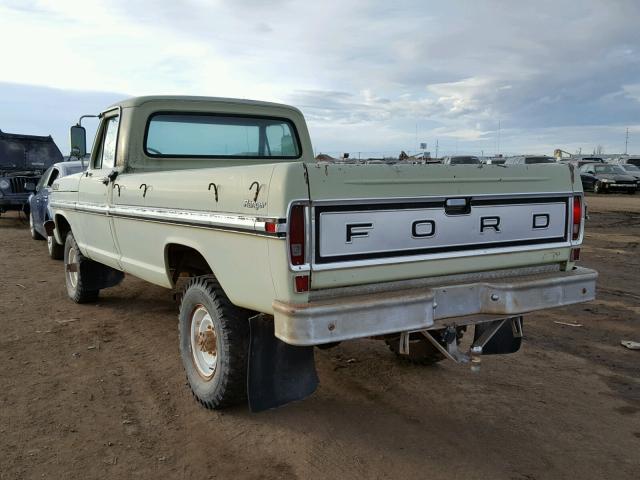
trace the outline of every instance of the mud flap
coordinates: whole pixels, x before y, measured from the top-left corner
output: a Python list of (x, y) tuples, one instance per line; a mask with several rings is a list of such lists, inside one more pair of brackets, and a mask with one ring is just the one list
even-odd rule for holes
[(289, 345), (275, 337), (273, 319), (262, 315), (258, 315), (250, 319), (250, 344), (248, 370), (248, 383), (247, 387), (250, 411), (257, 412), (281, 406), (293, 401), (301, 400), (314, 393), (319, 382), (315, 367), (314, 354), (314, 347), (301, 347)]
[(120, 271), (94, 261), (88, 259), (80, 265), (81, 273), (83, 277), (83, 281), (88, 289), (99, 290), (116, 286), (124, 279), (124, 273)]
[[(513, 320), (521, 320), (518, 324), (521, 328), (522, 324), (522, 317), (516, 317), (513, 319), (508, 319), (496, 332), (483, 347), (482, 352), (483, 355), (504, 354), (515, 353), (520, 349), (522, 340), (522, 331), (514, 327)], [(474, 343), (478, 340), (485, 331), (491, 329), (493, 322), (476, 324), (474, 334)]]

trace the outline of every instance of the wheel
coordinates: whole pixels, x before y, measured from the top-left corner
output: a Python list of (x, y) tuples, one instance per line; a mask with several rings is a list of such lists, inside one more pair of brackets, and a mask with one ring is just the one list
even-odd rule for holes
[(35, 240), (44, 240), (44, 238), (41, 234), (36, 231), (32, 211), (29, 215), (29, 226), (30, 230), (31, 238)]
[[(423, 365), (431, 365), (441, 361), (447, 358), (422, 334), (418, 332), (410, 334), (409, 341), (409, 355), (400, 354), (400, 335), (386, 340), (386, 343), (389, 348), (396, 356), (404, 361), (414, 364)], [(446, 349), (446, 343), (440, 338), (445, 330), (435, 330), (433, 335)], [(466, 329), (465, 327), (459, 327), (456, 331), (456, 338), (458, 345)]]
[(594, 193), (603, 193), (604, 190), (603, 185), (600, 181), (596, 181), (594, 184)]
[(87, 279), (93, 274), (96, 268), (96, 264), (82, 254), (78, 247), (73, 235), (70, 231), (66, 238), (63, 257), (64, 261), (66, 286), (69, 297), (76, 303), (88, 303), (96, 300), (100, 290), (87, 288)]
[(48, 251), (50, 258), (57, 260), (62, 260), (64, 257), (64, 246), (59, 244), (56, 240), (54, 236), (47, 236), (47, 243)]
[(180, 353), (190, 387), (196, 399), (205, 407), (211, 409), (218, 409), (234, 405), (245, 401), (247, 397), (247, 367), (249, 343), (249, 312), (233, 305), (226, 296), (218, 282), (211, 276), (194, 277), (186, 286), (180, 307), (179, 319)]

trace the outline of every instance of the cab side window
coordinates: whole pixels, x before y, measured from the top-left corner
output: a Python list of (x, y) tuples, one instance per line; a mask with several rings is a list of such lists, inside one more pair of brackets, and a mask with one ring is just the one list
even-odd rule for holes
[(100, 147), (94, 163), (94, 168), (97, 169), (113, 168), (115, 166), (116, 146), (119, 121), (118, 115), (110, 118), (106, 119), (102, 131), (102, 137), (100, 143)]

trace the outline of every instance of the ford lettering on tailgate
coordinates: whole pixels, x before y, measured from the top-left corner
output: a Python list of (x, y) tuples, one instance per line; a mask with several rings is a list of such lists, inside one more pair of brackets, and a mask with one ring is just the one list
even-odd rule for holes
[(376, 204), (340, 206), (315, 206), (317, 252), (316, 263), (436, 253), (455, 251), (553, 243), (567, 241), (568, 197), (551, 198), (505, 199), (454, 199), (406, 204)]

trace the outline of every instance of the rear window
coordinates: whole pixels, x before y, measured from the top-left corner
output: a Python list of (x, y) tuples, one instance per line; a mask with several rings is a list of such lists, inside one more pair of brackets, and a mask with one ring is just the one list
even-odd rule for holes
[(152, 157), (174, 157), (237, 158), (299, 158), (301, 154), (300, 143), (294, 126), (289, 120), (269, 117), (234, 116), (194, 113), (158, 113), (151, 116), (148, 123), (145, 144), (145, 153)]
[(629, 159), (628, 158), (627, 163), (632, 165), (639, 166), (640, 168), (640, 159), (632, 158), (634, 159)]

